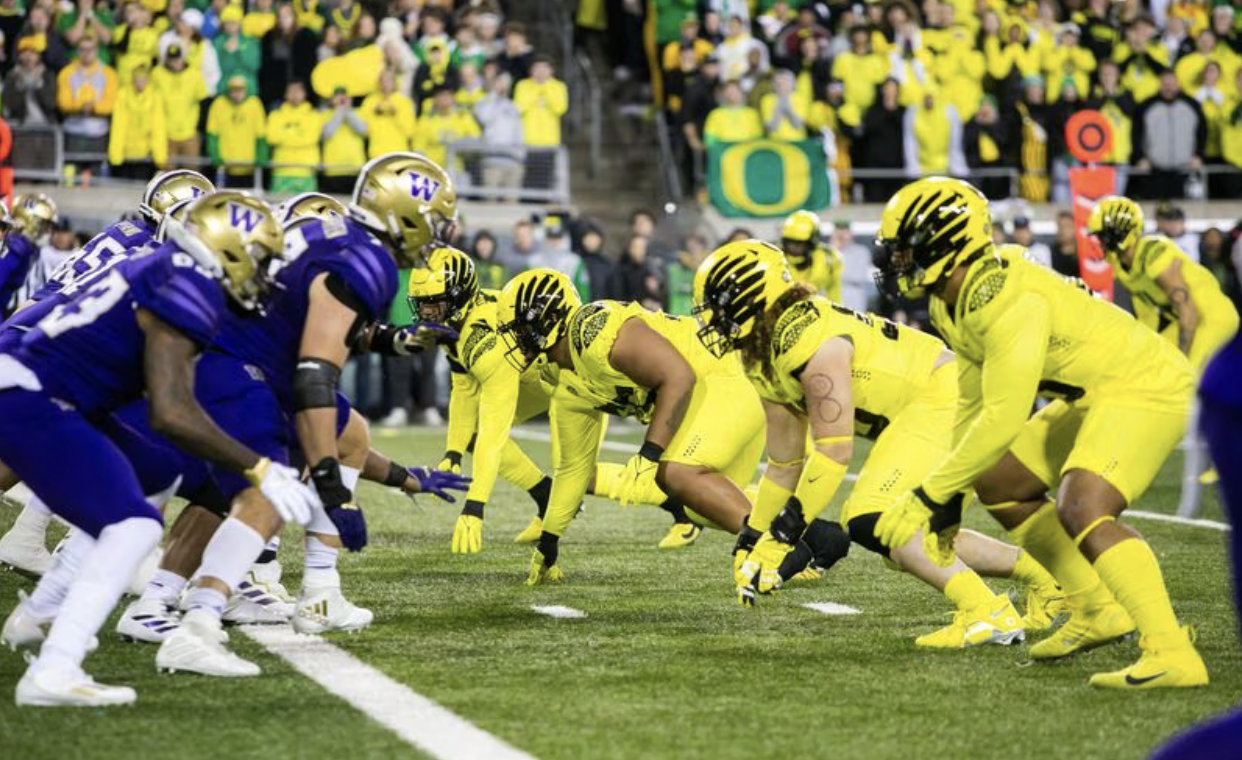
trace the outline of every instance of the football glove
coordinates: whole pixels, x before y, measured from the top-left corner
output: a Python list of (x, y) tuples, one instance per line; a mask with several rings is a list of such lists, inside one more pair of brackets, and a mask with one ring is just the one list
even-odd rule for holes
[(762, 534), (750, 526), (747, 519), (739, 532), (733, 551), (733, 577), (739, 603), (747, 607), (754, 606), (755, 600), (755, 592), (751, 585), (750, 580), (754, 575), (746, 573), (750, 553)]
[(955, 557), (954, 542), (961, 526), (964, 497), (960, 492), (951, 497), (948, 502), (942, 505), (932, 504), (920, 487), (913, 492), (931, 506), (933, 513), (929, 522), (929, 532), (925, 538), (925, 552), (934, 563), (942, 567), (947, 567), (953, 563)]
[(350, 551), (357, 552), (364, 548), (368, 544), (367, 527), (365, 517), (360, 507), (351, 503), (325, 507), (326, 513), (338, 531), (339, 537), (343, 546)]
[(433, 469), (425, 467), (410, 467), (407, 472), (419, 483), (419, 493), (426, 493), (434, 495), (440, 499), (449, 503), (455, 503), (455, 499), (449, 491), (465, 491), (469, 489), (472, 479), (456, 472), (440, 469)]
[(659, 460), (663, 453), (663, 448), (650, 442), (645, 442), (638, 453), (631, 458), (615, 479), (609, 494), (609, 498), (619, 502), (623, 507), (640, 503), (640, 497), (655, 479), (659, 464)]
[(543, 553), (539, 549), (535, 549), (532, 555), (529, 573), (524, 585), (533, 587), (545, 583), (560, 582), (564, 577), (560, 567), (554, 564), (549, 564)]
[[(922, 531), (932, 534), (931, 522), (934, 516), (939, 515), (938, 526), (945, 535), (951, 556), (952, 539), (960, 525), (961, 513), (961, 501), (960, 494), (944, 506), (932, 501), (920, 487), (903, 494), (894, 506), (883, 514), (877, 522), (875, 532), (880, 541), (890, 549), (901, 547)], [(944, 553), (937, 544), (925, 541), (925, 548), (932, 559), (943, 558)]]
[(462, 471), (461, 463), (463, 457), (462, 452), (449, 450), (445, 452), (441, 461), (437, 465), (435, 469), (450, 472), (456, 475), (460, 475)]
[(453, 533), (451, 544), (451, 550), (453, 554), (477, 554), (481, 552), (483, 541), (483, 502), (467, 500), (461, 514), (458, 518)]
[(284, 522), (291, 522), (305, 526), (311, 521), (313, 510), (321, 506), (321, 502), (315, 491), (300, 481), (298, 470), (273, 462), (266, 457), (261, 459), (250, 469), (245, 472), (245, 476), (253, 486), (257, 487), (263, 495), (271, 504)]

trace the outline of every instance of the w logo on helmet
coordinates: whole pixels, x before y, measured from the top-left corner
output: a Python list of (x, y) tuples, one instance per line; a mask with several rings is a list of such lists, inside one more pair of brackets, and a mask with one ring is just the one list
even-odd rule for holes
[(235, 228), (242, 229), (247, 233), (253, 232), (262, 220), (262, 216), (256, 209), (237, 203), (228, 203), (230, 225)]
[(409, 173), (411, 178), (411, 193), (414, 198), (420, 198), (424, 202), (430, 203), (435, 195), (439, 190), (441, 186), (441, 182), (412, 169)]

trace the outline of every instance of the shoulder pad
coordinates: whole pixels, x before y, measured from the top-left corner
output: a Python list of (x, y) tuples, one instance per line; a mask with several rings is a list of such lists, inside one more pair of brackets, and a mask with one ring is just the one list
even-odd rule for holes
[(1009, 262), (1004, 260), (992, 260), (984, 263), (982, 267), (972, 275), (964, 288), (966, 295), (966, 308), (964, 313), (970, 314), (983, 308), (993, 301), (999, 295), (1008, 279), (1009, 273)]
[(583, 305), (572, 318), (569, 325), (569, 331), (574, 351), (580, 355), (586, 350), (602, 331), (608, 320), (610, 313), (607, 304), (600, 302), (593, 302)]
[(1147, 235), (1139, 240), (1133, 264), (1130, 271), (1135, 272), (1145, 272), (1148, 266), (1167, 244), (1173, 245), (1172, 240), (1160, 235)]
[(467, 328), (465, 338), (458, 346), (457, 353), (461, 363), (467, 369), (472, 368), (479, 358), (495, 347), (497, 343), (496, 331), (485, 321), (480, 319), (470, 323)]
[(819, 312), (814, 302), (810, 300), (804, 300), (794, 304), (781, 315), (773, 329), (773, 356), (781, 356), (794, 348), (802, 334), (819, 319)]

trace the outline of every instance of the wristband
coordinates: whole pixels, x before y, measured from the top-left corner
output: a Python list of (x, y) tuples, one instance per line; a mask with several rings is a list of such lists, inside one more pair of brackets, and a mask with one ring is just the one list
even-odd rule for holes
[(476, 500), (467, 500), (464, 505), (461, 514), (464, 516), (472, 516), (483, 520), (484, 514), (484, 502)]
[(450, 450), (451, 451), (446, 451), (442, 458), (448, 460), (451, 466), (460, 467), (463, 456), (462, 452)]
[(264, 479), (271, 464), (271, 460), (267, 457), (263, 457), (256, 462), (252, 467), (244, 471), (244, 477), (254, 486), (258, 487)]
[(389, 471), (383, 482), (386, 486), (399, 488), (404, 486), (409, 476), (409, 472), (401, 465), (394, 461), (390, 461)]
[(665, 451), (665, 447), (659, 445), (650, 441), (644, 441), (638, 452), (640, 456), (653, 462), (658, 462)]

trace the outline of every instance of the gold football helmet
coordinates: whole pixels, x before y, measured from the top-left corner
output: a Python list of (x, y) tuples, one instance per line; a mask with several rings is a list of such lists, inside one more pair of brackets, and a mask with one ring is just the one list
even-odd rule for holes
[[(464, 319), (466, 311), (479, 292), (479, 285), (473, 261), (464, 253), (454, 247), (438, 247), (429, 254), (427, 267), (411, 270), (408, 288), (408, 302), (414, 319), (456, 326)], [(423, 319), (424, 307), (441, 306), (441, 311), (436, 319)]]
[(897, 192), (884, 208), (877, 243), (885, 256), (880, 265), (880, 283), (882, 291), (891, 292), (893, 285), (904, 296), (917, 299), (928, 289), (935, 290), (956, 267), (993, 246), (991, 218), (987, 200), (978, 190), (965, 181), (942, 177), (930, 177), (910, 183)]
[(327, 194), (315, 192), (306, 192), (291, 197), (284, 201), (277, 209), (277, 218), (282, 225), (286, 225), (294, 219), (303, 217), (324, 218), (335, 216), (344, 218), (348, 213), (344, 204)]
[(1099, 201), (1093, 209), (1087, 224), (1087, 233), (1098, 239), (1107, 257), (1115, 258), (1135, 245), (1143, 234), (1144, 226), (1144, 215), (1140, 205), (1128, 198), (1120, 196), (1107, 196)]
[(174, 220), (178, 222), (184, 222), (190, 205), (193, 200), (184, 200), (176, 203), (167, 210), (164, 214), (157, 229), (155, 237), (157, 242), (162, 244), (167, 241), (168, 237), (167, 233), (170, 220)]
[(365, 165), (356, 183), (349, 207), (351, 215), (368, 227), (386, 237), (394, 252), (398, 264), (403, 267), (425, 266), (424, 251), (435, 242), (447, 240), (457, 218), (456, 195), (453, 181), (444, 169), (422, 154), (411, 152), (395, 152), (372, 160)]
[(38, 240), (50, 233), (53, 226), (58, 221), (58, 211), (55, 202), (44, 193), (28, 193), (15, 196), (9, 216), (11, 228), (33, 241)]
[(529, 367), (564, 335), (570, 315), (581, 305), (582, 301), (572, 281), (563, 273), (550, 269), (542, 268), (528, 270), (511, 279), (502, 290), (498, 304), (498, 330), (507, 347), (506, 358), (517, 370), (523, 371)]
[(782, 225), (781, 236), (781, 249), (796, 267), (802, 268), (819, 243), (821, 224), (819, 216), (813, 212), (806, 210), (800, 210), (787, 217)]
[(178, 169), (159, 174), (148, 183), (139, 205), (140, 216), (153, 227), (158, 227), (162, 217), (169, 209), (180, 201), (191, 200), (212, 192), (216, 189), (213, 183), (199, 172), (186, 169)]
[(693, 284), (694, 315), (700, 324), (698, 338), (710, 352), (719, 358), (738, 348), (741, 342), (751, 335), (756, 324), (775, 301), (793, 285), (792, 277), (787, 261), (780, 250), (765, 242), (751, 239), (729, 243), (717, 249), (705, 259), (696, 271)]
[(226, 190), (211, 193), (193, 201), (185, 211), (184, 221), (173, 220), (166, 225), (169, 238), (219, 279), (226, 292), (239, 306), (248, 311), (260, 311), (271, 285), (271, 276), (283, 253), (283, 232), (271, 209), (260, 200), (241, 192)]

